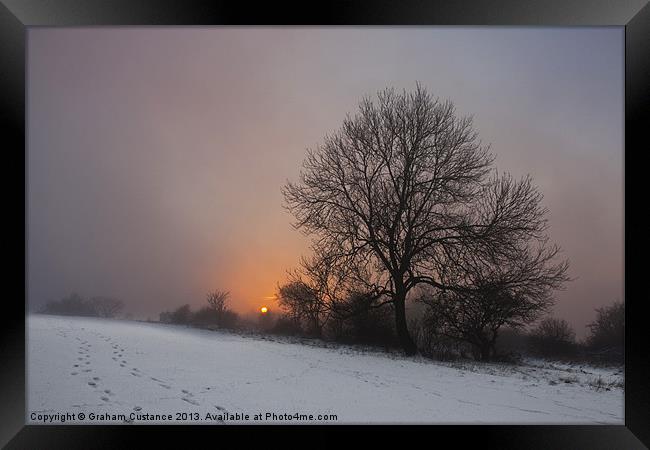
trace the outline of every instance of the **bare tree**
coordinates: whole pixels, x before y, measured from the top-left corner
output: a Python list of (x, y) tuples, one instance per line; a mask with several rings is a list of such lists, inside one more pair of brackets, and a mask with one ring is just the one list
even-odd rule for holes
[(207, 294), (207, 302), (210, 308), (215, 312), (215, 316), (219, 317), (227, 310), (228, 306), (228, 298), (230, 297), (230, 293), (227, 291), (215, 290)]
[(293, 322), (299, 325), (306, 321), (310, 323), (316, 334), (320, 334), (320, 315), (317, 306), (320, 303), (316, 293), (305, 281), (293, 279), (278, 287), (278, 304), (285, 312), (288, 318)]
[(209, 307), (213, 312), (217, 323), (220, 327), (230, 328), (234, 327), (238, 319), (238, 315), (228, 307), (228, 300), (230, 296), (229, 291), (216, 290), (207, 294), (207, 300)]
[(280, 307), (297, 323), (306, 322), (306, 328), (318, 337), (322, 336), (323, 328), (334, 312), (338, 301), (339, 291), (343, 290), (343, 282), (342, 275), (333, 258), (323, 254), (316, 254), (310, 258), (301, 258), (301, 263), (299, 268), (288, 273), (288, 280), (286, 284), (278, 287), (278, 299)]
[(457, 259), (470, 250), (505, 260), (517, 254), (518, 246), (529, 237), (541, 237), (545, 224), (539, 202), (541, 198), (528, 179), (516, 182), (509, 177), (489, 176), (493, 159), (487, 146), (482, 145), (473, 129), (471, 118), (457, 116), (452, 102), (435, 99), (419, 84), (413, 92), (396, 93), (392, 88), (379, 93), (376, 103), (370, 97), (363, 100), (356, 115), (347, 117), (339, 130), (325, 137), (323, 144), (307, 152), (298, 183), (287, 183), (283, 191), (287, 207), (296, 217), (296, 227), (315, 237), (315, 246), (329, 255), (367, 290), (383, 298), (381, 305), (393, 304), (396, 333), (406, 354), (414, 354), (417, 348), (408, 331), (405, 304), (410, 291), (423, 283), (435, 289), (458, 292), (470, 289), (458, 275), (451, 284), (445, 281)]

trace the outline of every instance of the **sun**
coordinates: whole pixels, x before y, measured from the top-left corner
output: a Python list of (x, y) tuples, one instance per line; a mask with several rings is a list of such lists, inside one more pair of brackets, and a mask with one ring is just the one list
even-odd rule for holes
[(268, 312), (268, 308), (266, 306), (262, 306), (260, 309), (260, 311), (262, 314), (266, 314)]

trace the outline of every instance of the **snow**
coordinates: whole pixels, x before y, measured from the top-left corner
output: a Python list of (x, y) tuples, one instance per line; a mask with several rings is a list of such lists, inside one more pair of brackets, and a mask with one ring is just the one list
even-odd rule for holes
[[(532, 360), (516, 365), (471, 363), (442, 363), (419, 358), (356, 350), (349, 347), (327, 347), (170, 325), (129, 321), (35, 315), (27, 316), (27, 423), (97, 423), (186, 423), (207, 424), (230, 423), (324, 423), (539, 424), (623, 424), (623, 374), (621, 368), (597, 368)], [(319, 420), (318, 415), (336, 415), (335, 419)], [(292, 414), (313, 415), (314, 422)], [(160, 414), (171, 414), (173, 419), (168, 420)]]

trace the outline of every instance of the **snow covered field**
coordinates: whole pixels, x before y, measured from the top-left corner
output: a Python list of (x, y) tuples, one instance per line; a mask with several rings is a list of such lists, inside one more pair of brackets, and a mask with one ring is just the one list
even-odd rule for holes
[[(112, 320), (33, 315), (27, 317), (27, 423), (80, 423), (304, 423), (310, 421), (303, 415), (312, 415), (315, 423), (360, 423), (623, 424), (623, 375), (621, 370), (545, 363), (531, 360), (519, 366), (493, 364), (447, 363), (354, 350), (350, 348), (327, 348), (168, 325)], [(336, 415), (324, 419), (318, 415)]]

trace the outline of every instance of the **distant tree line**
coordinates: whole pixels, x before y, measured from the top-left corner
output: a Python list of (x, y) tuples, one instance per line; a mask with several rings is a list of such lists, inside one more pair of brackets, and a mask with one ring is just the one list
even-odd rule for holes
[[(546, 317), (540, 320), (535, 327), (528, 331), (524, 331), (519, 328), (507, 327), (497, 340), (496, 347), (500, 352), (500, 356), (508, 358), (514, 355), (530, 355), (548, 359), (578, 361), (582, 360), (591, 362), (614, 363), (622, 364), (624, 359), (625, 325), (624, 317), (625, 309), (623, 302), (613, 302), (611, 305), (596, 309), (596, 319), (587, 325), (588, 331), (587, 336), (581, 340), (577, 340), (575, 331), (566, 320), (553, 317)], [(441, 343), (434, 338), (433, 342), (438, 344), (438, 351), (442, 350), (442, 355), (450, 355), (449, 341)], [(455, 347), (456, 353), (462, 353), (462, 349), (458, 352), (459, 347)]]
[(196, 311), (192, 311), (191, 307), (188, 303), (180, 306), (174, 310), (160, 313), (159, 320), (163, 323), (167, 323), (208, 327), (214, 326), (219, 328), (232, 329), (236, 328), (239, 320), (238, 314), (229, 308), (228, 301), (231, 294), (227, 291), (216, 290), (208, 293), (206, 297), (207, 304)]
[(588, 333), (583, 341), (577, 341), (575, 333), (565, 320), (554, 318), (545, 318), (528, 334), (528, 343), (530, 352), (543, 357), (577, 359), (587, 359), (593, 361), (624, 363), (625, 325), (625, 307), (623, 302), (617, 301), (607, 306), (596, 309), (596, 319), (587, 325)]
[[(330, 338), (343, 342), (379, 345), (386, 347), (399, 347), (401, 343), (394, 327), (394, 314), (392, 301), (369, 290), (363, 290), (358, 284), (349, 282), (345, 273), (336, 268), (327, 254), (301, 259), (299, 268), (289, 272), (287, 281), (278, 287), (277, 299), (284, 314), (277, 320), (275, 328), (271, 330), (279, 333)], [(501, 287), (485, 283), (480, 289), (460, 292), (438, 292), (428, 289), (420, 289), (420, 295), (414, 299), (413, 304), (417, 311), (409, 326), (419, 352), (427, 356), (449, 357), (453, 354), (467, 353), (477, 359), (488, 360), (498, 356), (496, 346), (500, 331), (506, 329), (510, 332), (522, 328), (540, 316), (551, 303), (544, 294), (536, 299), (532, 293), (522, 297)]]
[[(526, 332), (521, 322), (512, 322), (496, 329), (500, 331), (486, 340), (485, 329), (490, 330), (488, 321), (477, 320), (479, 314), (475, 309), (476, 317), (469, 314), (455, 316), (448, 313), (442, 317), (427, 307), (418, 317), (409, 323), (420, 355), (441, 360), (470, 357), (480, 360), (516, 361), (518, 357), (526, 355), (557, 360), (583, 360), (591, 362), (623, 363), (625, 334), (624, 313), (624, 302), (615, 302), (609, 306), (596, 309), (596, 319), (588, 325), (588, 333), (584, 340), (578, 341), (575, 332), (567, 321), (552, 317), (545, 317), (538, 321), (536, 326)], [(324, 312), (315, 307), (302, 309), (303, 305), (315, 302), (315, 292), (307, 285), (295, 280), (289, 284), (279, 287), (279, 302), (284, 311), (269, 331), (281, 334), (329, 339), (343, 343), (372, 345), (387, 348), (399, 348), (399, 340), (395, 332), (390, 309), (375, 306), (370, 296), (357, 294), (348, 296), (343, 312), (333, 311)], [(299, 295), (308, 298), (309, 302), (298, 302)], [(314, 319), (318, 311), (322, 314), (319, 320)]]
[(121, 300), (109, 297), (96, 296), (86, 299), (75, 293), (56, 301), (48, 301), (39, 312), (45, 314), (82, 316), (111, 318), (116, 317), (125, 306)]

